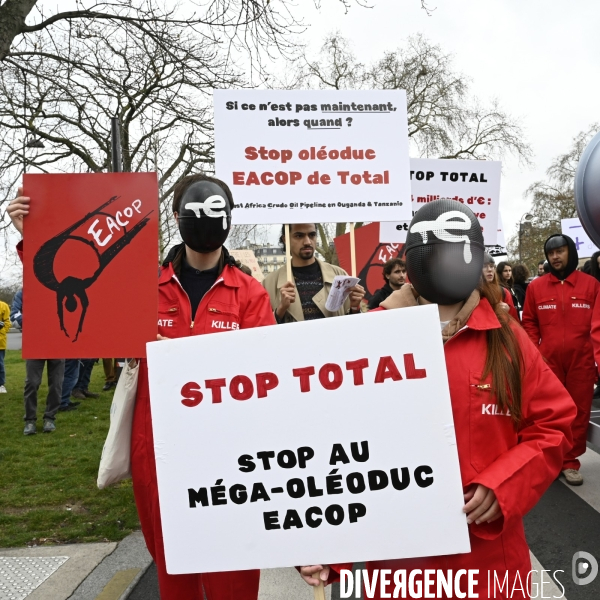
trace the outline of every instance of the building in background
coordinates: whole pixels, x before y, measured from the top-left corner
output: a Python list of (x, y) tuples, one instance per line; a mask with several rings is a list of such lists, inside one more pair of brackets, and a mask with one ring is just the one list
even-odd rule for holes
[(286, 260), (284, 249), (278, 246), (271, 246), (271, 243), (264, 246), (251, 247), (257, 259), (263, 273), (266, 275), (271, 272), (275, 271), (285, 264)]

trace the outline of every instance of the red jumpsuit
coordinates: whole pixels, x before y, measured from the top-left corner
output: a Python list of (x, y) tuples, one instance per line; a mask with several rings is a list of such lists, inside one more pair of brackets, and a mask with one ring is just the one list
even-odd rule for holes
[[(491, 375), (481, 382), (487, 351), (486, 332), (501, 325), (487, 300), (481, 299), (464, 327), (445, 343), (444, 348), (462, 481), (465, 490), (473, 484), (482, 484), (493, 490), (498, 500), (503, 516), (491, 524), (469, 525), (471, 552), (467, 554), (368, 562), (367, 569), (372, 573), (374, 569), (406, 569), (406, 579), (412, 569), (452, 569), (454, 575), (461, 569), (479, 569), (475, 591), (482, 598), (494, 598), (493, 590), (488, 596), (488, 571), (493, 583), (493, 570), (502, 581), (507, 572), (511, 590), (506, 596), (496, 588), (498, 598), (530, 598), (518, 591), (520, 577), (525, 591), (527, 587), (526, 579), (531, 567), (528, 545), (525, 539), (522, 517), (534, 506), (560, 471), (564, 453), (571, 447), (570, 427), (576, 412), (573, 402), (519, 325), (513, 321), (511, 326), (522, 348), (525, 367), (522, 392), (523, 423), (516, 432), (509, 416), (497, 413), (495, 398), (490, 391)], [(335, 572), (352, 565), (334, 565)], [(374, 599), (381, 598), (379, 584)], [(331, 573), (330, 581), (337, 579), (337, 574)], [(464, 582), (460, 591), (467, 591)], [(394, 592), (393, 586), (385, 592)], [(551, 396), (553, 403), (546, 402)]]
[[(202, 574), (169, 575), (166, 571), (159, 502), (146, 360), (141, 360), (131, 442), (131, 466), (135, 499), (142, 529), (148, 549), (156, 563), (162, 600), (203, 600), (205, 589), (208, 600), (257, 600), (260, 572), (256, 570)], [(159, 280), (159, 300), (158, 333), (164, 337), (174, 338), (276, 324), (267, 293), (258, 282), (235, 267), (227, 265), (213, 286), (201, 300), (193, 322), (190, 302), (170, 264), (162, 268)]]
[(597, 369), (594, 356), (600, 346), (600, 285), (596, 279), (578, 271), (573, 271), (563, 282), (550, 273), (535, 280), (528, 286), (522, 320), (522, 325), (552, 370), (570, 394), (577, 407), (577, 416), (572, 426), (573, 446), (564, 458), (563, 469), (579, 469), (580, 463), (577, 457), (585, 453), (587, 431), (589, 423), (594, 386), (597, 376)]

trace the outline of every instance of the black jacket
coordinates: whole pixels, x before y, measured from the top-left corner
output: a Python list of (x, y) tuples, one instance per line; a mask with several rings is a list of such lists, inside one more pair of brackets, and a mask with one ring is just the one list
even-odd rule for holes
[(523, 309), (525, 301), (526, 292), (528, 284), (527, 282), (523, 283), (524, 284), (516, 283), (513, 286), (513, 291), (512, 289), (513, 294), (516, 298), (521, 308), (519, 309), (521, 310)]
[(368, 309), (371, 310), (379, 307), (380, 303), (384, 301), (394, 291), (387, 281), (383, 288), (378, 289), (371, 298), (368, 303)]

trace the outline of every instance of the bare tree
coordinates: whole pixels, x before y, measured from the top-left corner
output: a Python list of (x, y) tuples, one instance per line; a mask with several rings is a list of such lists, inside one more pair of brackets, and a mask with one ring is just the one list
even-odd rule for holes
[[(210, 40), (199, 39), (182, 31), (174, 32), (171, 24), (159, 22), (154, 25), (153, 36), (129, 28), (123, 22), (101, 23), (92, 21), (71, 26), (66, 20), (50, 37), (45, 29), (21, 42), (18, 50), (5, 58), (0, 76), (0, 156), (9, 185), (5, 186), (5, 202), (10, 194), (10, 185), (23, 169), (100, 172), (109, 170), (111, 162), (110, 118), (117, 115), (121, 124), (123, 167), (125, 171), (158, 171), (159, 177), (161, 212), (161, 251), (170, 244), (172, 231), (168, 217), (170, 210), (168, 199), (177, 180), (199, 168), (212, 170), (213, 157), (211, 97), (213, 88), (241, 85), (241, 80), (229, 66), (227, 58), (216, 52)], [(177, 33), (179, 48), (166, 50), (161, 40), (170, 38)], [(29, 148), (44, 145), (32, 156)]]
[(543, 246), (545, 241), (550, 235), (561, 232), (561, 219), (577, 217), (574, 198), (574, 180), (575, 174), (581, 154), (591, 139), (598, 131), (600, 127), (599, 123), (594, 123), (586, 130), (574, 137), (570, 149), (564, 154), (560, 155), (553, 160), (547, 171), (548, 180), (535, 182), (527, 189), (527, 195), (532, 199), (532, 205), (529, 211), (534, 218), (529, 225), (523, 224), (518, 231), (508, 242), (508, 250), (510, 258), (516, 261), (520, 260), (531, 269), (536, 268), (538, 261), (544, 259)]
[(502, 110), (497, 101), (493, 100), (486, 105), (471, 97), (468, 77), (453, 70), (452, 56), (420, 35), (409, 38), (403, 48), (385, 53), (383, 57), (369, 66), (357, 60), (348, 41), (336, 32), (325, 39), (317, 60), (306, 57), (299, 67), (299, 80), (303, 85), (325, 89), (406, 89), (409, 136), (421, 156), (457, 159), (499, 159), (511, 154), (524, 163), (529, 163), (531, 152), (519, 123)]
[[(409, 139), (419, 156), (452, 159), (501, 159), (510, 154), (526, 165), (530, 162), (531, 149), (518, 122), (512, 118), (493, 100), (485, 104), (472, 97), (469, 88), (469, 78), (453, 69), (452, 56), (419, 35), (409, 38), (404, 47), (384, 54), (382, 58), (369, 65), (357, 59), (348, 41), (339, 32), (326, 37), (316, 60), (306, 56), (293, 74), (286, 74), (291, 87), (304, 87), (324, 89), (406, 89)], [(321, 251), (326, 256), (331, 244), (332, 230), (321, 227)], [(346, 223), (336, 225), (335, 236), (346, 232)]]

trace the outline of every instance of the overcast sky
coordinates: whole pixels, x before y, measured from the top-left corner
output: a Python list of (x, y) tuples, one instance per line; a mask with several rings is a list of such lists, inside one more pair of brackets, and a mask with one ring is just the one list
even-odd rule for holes
[(483, 101), (496, 98), (508, 113), (519, 119), (534, 153), (532, 168), (521, 168), (514, 159), (504, 163), (501, 191), (501, 209), (506, 229), (513, 234), (529, 203), (523, 195), (530, 184), (545, 177), (545, 171), (554, 157), (567, 151), (574, 136), (600, 119), (600, 104), (598, 100), (600, 65), (600, 40), (596, 27), (600, 20), (600, 2), (589, 0), (568, 2), (558, 0), (429, 0), (428, 5), (436, 8), (429, 17), (420, 7), (420, 0), (372, 0), (373, 9), (363, 9), (353, 6), (346, 15), (341, 4), (335, 0), (323, 0), (320, 12), (307, 0), (302, 0), (299, 12), (311, 25), (304, 37), (316, 51), (327, 33), (339, 29), (343, 36), (352, 41), (356, 56), (365, 63), (381, 56), (384, 51), (398, 48), (407, 37), (419, 32), (454, 56), (455, 67), (471, 79), (473, 93)]

